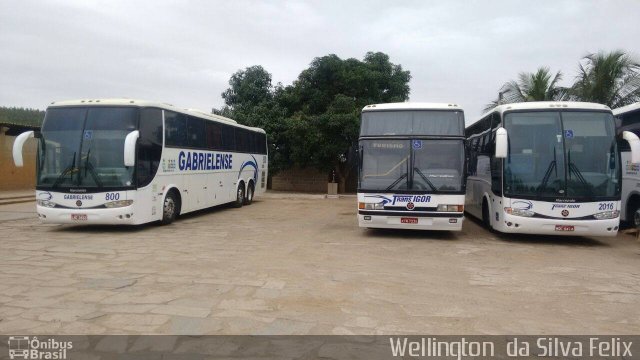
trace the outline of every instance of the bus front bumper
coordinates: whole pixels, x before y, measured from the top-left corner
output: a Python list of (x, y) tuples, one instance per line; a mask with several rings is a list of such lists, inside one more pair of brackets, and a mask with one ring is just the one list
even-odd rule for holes
[(358, 222), (360, 227), (369, 228), (384, 228), (405, 229), (428, 230), (462, 231), (463, 213), (456, 213), (446, 217), (442, 216), (433, 217), (425, 216), (410, 216), (374, 215), (364, 214), (358, 213)]
[(506, 233), (517, 233), (568, 236), (607, 236), (611, 237), (616, 236), (619, 226), (619, 218), (600, 220), (582, 220), (560, 219), (553, 219), (513, 216), (514, 215), (504, 214), (504, 219), (496, 230)]
[(37, 211), (39, 219), (44, 223), (67, 224), (85, 225), (94, 224), (123, 224), (130, 225), (137, 224), (133, 206), (129, 206), (117, 208), (85, 209), (51, 208), (37, 205)]

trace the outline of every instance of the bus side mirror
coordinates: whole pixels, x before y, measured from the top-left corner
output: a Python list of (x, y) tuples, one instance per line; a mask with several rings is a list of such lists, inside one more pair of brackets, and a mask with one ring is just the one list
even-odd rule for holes
[(508, 137), (507, 130), (501, 127), (496, 130), (495, 151), (495, 158), (503, 159), (507, 157), (508, 153)]
[(124, 143), (124, 166), (130, 167), (135, 165), (135, 157), (136, 143), (139, 136), (139, 131), (137, 130), (129, 133), (126, 137)]
[(19, 135), (15, 140), (13, 146), (13, 157), (14, 163), (16, 167), (24, 167), (23, 156), (23, 146), (26, 141), (30, 138), (34, 138), (34, 131), (28, 131)]
[(622, 135), (623, 139), (629, 143), (631, 150), (631, 163), (640, 163), (640, 138), (632, 132), (628, 131), (623, 131)]

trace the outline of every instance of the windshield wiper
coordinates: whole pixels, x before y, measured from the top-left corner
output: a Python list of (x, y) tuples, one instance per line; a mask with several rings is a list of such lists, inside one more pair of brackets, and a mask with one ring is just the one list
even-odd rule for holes
[(408, 176), (408, 173), (404, 173), (390, 185), (385, 189), (385, 191), (389, 191), (390, 190), (404, 179)]
[(422, 172), (419, 168), (415, 167), (414, 168), (415, 172), (419, 174), (422, 178), (429, 186), (433, 191), (437, 191), (438, 190), (434, 185)]
[(74, 152), (72, 160), (71, 165), (70, 165), (62, 171), (62, 172), (54, 182), (51, 187), (51, 188), (55, 188), (63, 179), (67, 174), (68, 173), (71, 175), (69, 180), (73, 180), (73, 173), (75, 169), (76, 152)]
[(85, 161), (84, 170), (84, 177), (86, 177), (88, 171), (96, 184), (100, 187), (104, 187), (102, 182), (95, 171), (95, 169), (89, 160), (90, 154), (91, 149), (89, 147)]
[(538, 193), (542, 192), (546, 187), (551, 175), (552, 172), (555, 168), (555, 174), (557, 178), (557, 171), (556, 154), (556, 150), (554, 146), (554, 160), (551, 161), (548, 166), (542, 181), (539, 187), (538, 188)]
[(405, 173), (403, 174), (390, 185), (385, 189), (385, 191), (389, 191), (401, 181), (406, 178), (408, 178), (409, 170), (409, 163), (408, 158), (406, 158), (403, 160), (395, 166), (392, 170), (396, 168), (403, 162), (405, 162), (406, 168)]
[(579, 181), (581, 183), (586, 187), (584, 188), (588, 190), (591, 192), (592, 190), (589, 183), (586, 180), (583, 176), (581, 172), (574, 163), (571, 162), (571, 152), (569, 149), (568, 153), (569, 171), (570, 175), (572, 172)]

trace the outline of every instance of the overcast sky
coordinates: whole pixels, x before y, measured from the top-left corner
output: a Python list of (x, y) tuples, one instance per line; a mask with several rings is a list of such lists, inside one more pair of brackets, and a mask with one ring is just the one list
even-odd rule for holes
[(45, 108), (50, 101), (83, 98), (126, 97), (168, 102), (180, 107), (196, 108), (208, 111), (223, 104), (220, 94), (228, 87), (229, 76), (239, 69), (258, 64), (272, 73), (274, 83), (291, 84), (313, 58), (333, 53), (342, 58), (362, 58), (367, 51), (381, 51), (391, 56), (391, 61), (412, 72), (410, 101), (456, 102), (465, 108), (467, 123), (475, 121), (485, 104), (496, 97), (501, 85), (523, 71), (533, 71), (542, 64), (563, 72), (565, 85), (573, 81), (580, 58), (591, 51), (621, 49), (638, 56), (640, 1), (417, 1), (413, 2), (369, 1), (255, 1), (193, 1), (163, 0), (141, 1), (0, 0), (0, 105)]

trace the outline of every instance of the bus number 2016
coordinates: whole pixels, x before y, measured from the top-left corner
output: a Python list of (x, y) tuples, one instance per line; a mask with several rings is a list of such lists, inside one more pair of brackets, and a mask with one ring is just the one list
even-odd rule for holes
[(614, 204), (612, 203), (599, 203), (599, 211), (606, 210), (613, 210), (614, 208)]
[(106, 195), (105, 200), (110, 201), (119, 200), (120, 194), (118, 193), (106, 193)]

